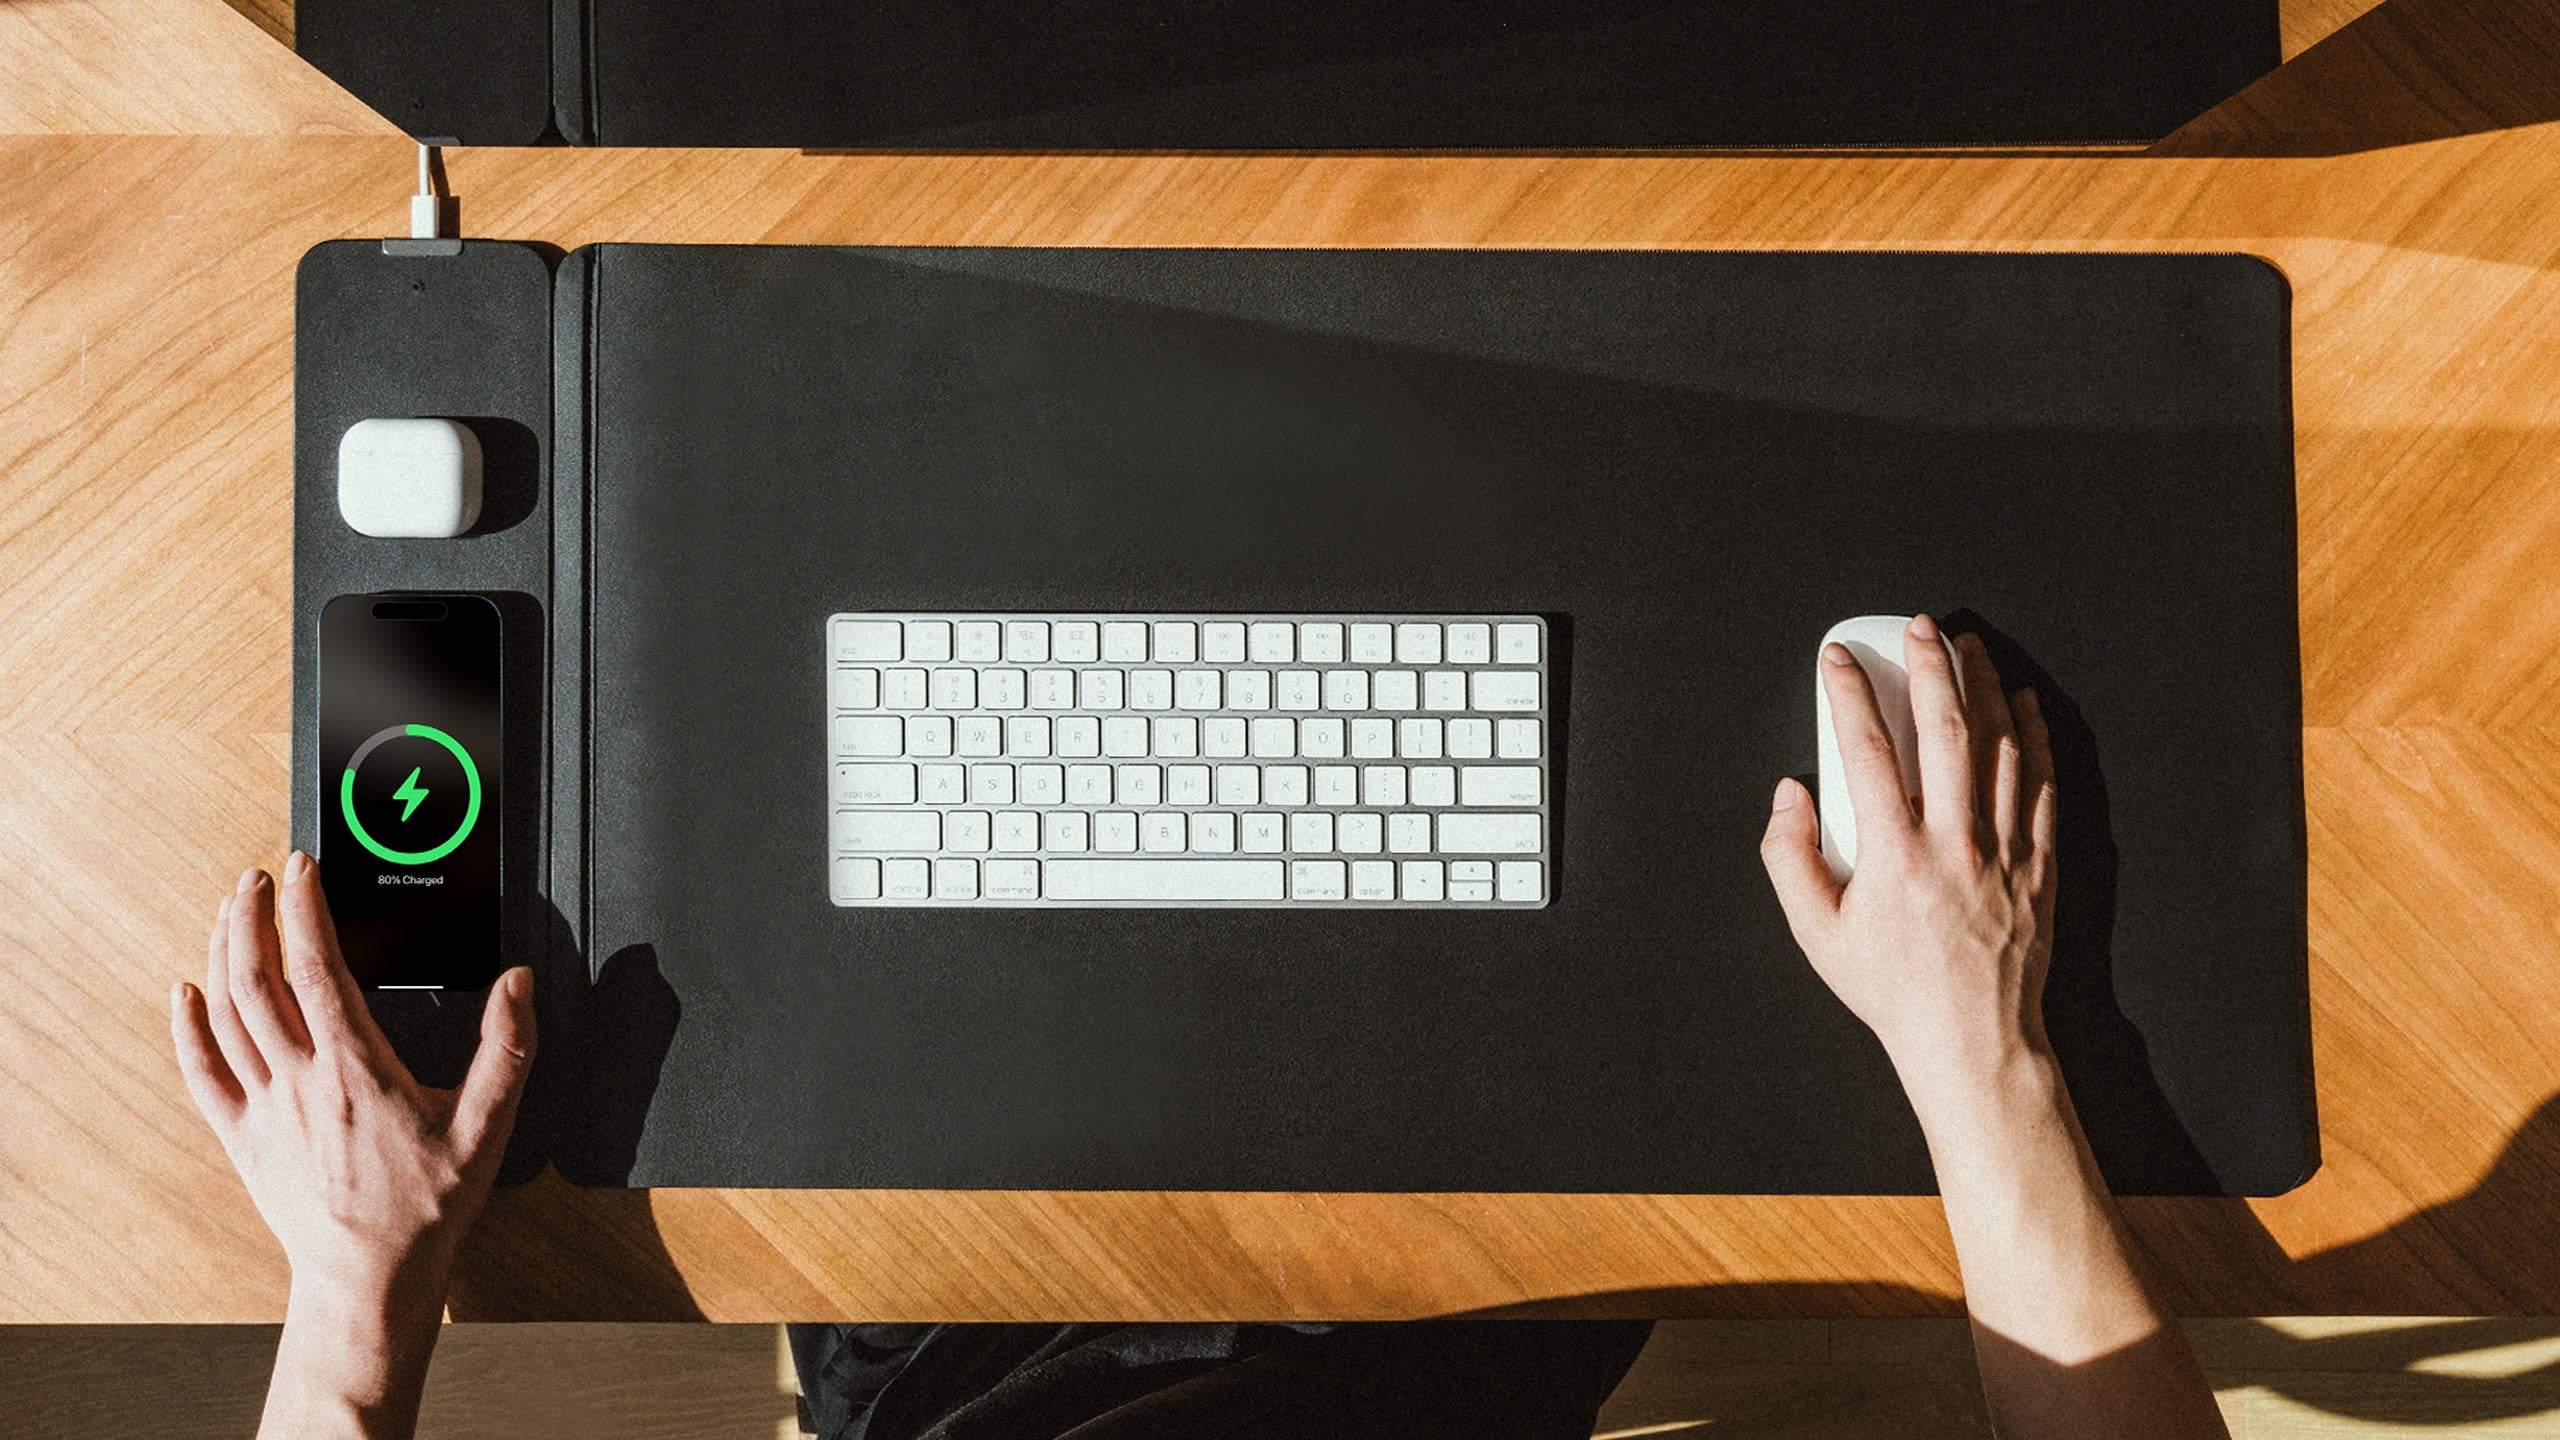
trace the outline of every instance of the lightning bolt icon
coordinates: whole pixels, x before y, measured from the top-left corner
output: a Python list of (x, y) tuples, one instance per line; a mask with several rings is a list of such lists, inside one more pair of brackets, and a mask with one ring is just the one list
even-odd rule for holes
[(417, 784), (422, 767), (415, 767), (393, 793), (391, 798), (405, 801), (401, 819), (404, 823), (430, 792)]

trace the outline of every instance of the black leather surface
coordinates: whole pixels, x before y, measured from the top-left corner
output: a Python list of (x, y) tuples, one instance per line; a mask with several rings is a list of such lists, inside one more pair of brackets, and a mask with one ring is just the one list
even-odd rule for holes
[(2147, 4), (1941, 0), (1879, 6), (1851, 0), (1302, 0), (1296, 4), (1111, 0), (1033, 6), (980, 0), (767, 0), (753, 5), (674, 0), (469, 0), (425, 6), (380, 0), (302, 0), (297, 40), (303, 54), (411, 133), (485, 144), (531, 144), (551, 128), (574, 143), (831, 147), (1353, 148), (1955, 145), (2150, 141), (2168, 133), (2279, 63), (2273, 0), (2153, 0)]
[[(584, 301), (590, 543), (589, 952), (664, 1052), (643, 1127), (584, 1177), (654, 1184), (1099, 1188), (1903, 1192), (1931, 1184), (1921, 1139), (1880, 1051), (1793, 950), (1754, 852), (1775, 777), (1812, 770), (1815, 642), (1840, 617), (1923, 608), (1992, 630), (2003, 664), (2045, 691), (2064, 774), (2063, 915), (2048, 1016), (2103, 1166), (2120, 1190), (2281, 1191), (2316, 1164), (2305, 1013), (2304, 856), (2285, 283), (2248, 257), (863, 250), (606, 246), (570, 257)], [(1539, 913), (839, 910), (826, 901), (821, 623), (836, 609), (1533, 610), (1561, 637), (1558, 898)]]

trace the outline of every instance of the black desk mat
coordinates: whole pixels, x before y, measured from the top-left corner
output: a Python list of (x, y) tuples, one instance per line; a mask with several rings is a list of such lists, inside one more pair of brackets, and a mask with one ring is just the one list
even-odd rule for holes
[(729, 6), (694, 0), (303, 0), (297, 11), (300, 53), (413, 134), (475, 144), (529, 144), (546, 136), (610, 145), (1155, 149), (1962, 145), (2146, 142), (2166, 135), (2279, 63), (2274, 0), (2061, 1), (1937, 0), (1881, 5), (1849, 0), (1301, 0), (1287, 4), (1096, 0), (1038, 6), (989, 0), (771, 0)]
[[(626, 1134), (564, 1166), (597, 1183), (823, 1186), (1879, 1193), (1930, 1187), (1922, 1141), (1881, 1052), (1793, 950), (1755, 855), (1774, 778), (1812, 770), (1814, 645), (1839, 617), (1922, 608), (1983, 629), (2056, 718), (2066, 834), (2050, 1024), (2108, 1180), (2127, 1192), (2274, 1193), (2316, 1165), (2306, 1012), (2304, 864), (2286, 285), (2248, 257), (820, 249), (602, 246), (569, 255), (560, 274), (563, 485), (583, 485), (584, 599), (586, 755), (583, 895), (563, 900), (631, 1033)], [(1563, 702), (1557, 901), (1538, 913), (839, 910), (826, 901), (821, 622), (837, 609), (1537, 611), (1556, 628)]]

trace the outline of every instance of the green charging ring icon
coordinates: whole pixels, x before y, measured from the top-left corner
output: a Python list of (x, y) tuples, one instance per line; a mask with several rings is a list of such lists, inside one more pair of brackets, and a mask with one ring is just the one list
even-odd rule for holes
[[(342, 813), (356, 839), (372, 854), (389, 863), (412, 866), (430, 864), (447, 856), (467, 838), (479, 818), (482, 802), (481, 782), (471, 756), (450, 734), (422, 723), (390, 727), (374, 735), (356, 750), (343, 773), (340, 794)], [(356, 813), (355, 790), (357, 770), (370, 753), (388, 740), (413, 736), (434, 741), (451, 753), (459, 763), (468, 785), (465, 815), (450, 836), (432, 848), (410, 851), (390, 849), (370, 835)]]

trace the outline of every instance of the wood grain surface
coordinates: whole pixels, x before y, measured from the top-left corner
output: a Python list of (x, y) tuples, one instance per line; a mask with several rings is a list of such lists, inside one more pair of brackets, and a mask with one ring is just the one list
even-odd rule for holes
[[(2428, 143), (2300, 156), (2282, 134), (2374, 110), (2252, 92), (2206, 156), (812, 155), (787, 152), (474, 150), (448, 156), (467, 232), (573, 246), (593, 240), (941, 244), (1233, 244), (2253, 251), (2280, 264), (2294, 288), (2314, 1033), (2325, 1168), (2274, 1201), (2135, 1201), (2131, 1221), (2179, 1310), (2197, 1314), (2560, 1312), (2560, 593), (2560, 124), (2470, 119)], [(166, 1041), (167, 986), (198, 969), (212, 903), (243, 864), (276, 862), (285, 828), (292, 272), (319, 240), (400, 233), (414, 160), (393, 134), (320, 135), (348, 102), (217, 0), (44, 1), (0, 6), (0, 129), (201, 132), (0, 134), (0, 1321), (272, 1321), (286, 1294), (282, 1260), (179, 1086)], [(551, 1178), (499, 1194), (465, 1252), (452, 1302), (457, 1317), (574, 1319), (1391, 1317), (1480, 1311), (1811, 1316), (1951, 1313), (1958, 1279), (1941, 1212), (1931, 1199), (708, 1191), (583, 1192)], [(216, 47), (189, 81), (211, 117), (276, 116), (267, 135), (190, 119), (157, 84), (216, 21), (268, 47)], [(2431, 27), (2356, 22), (2308, 48), (2402, 46)], [(2392, 71), (2460, 88), (2461, 56)], [(2539, 16), (2548, 0), (2477, 0)]]

